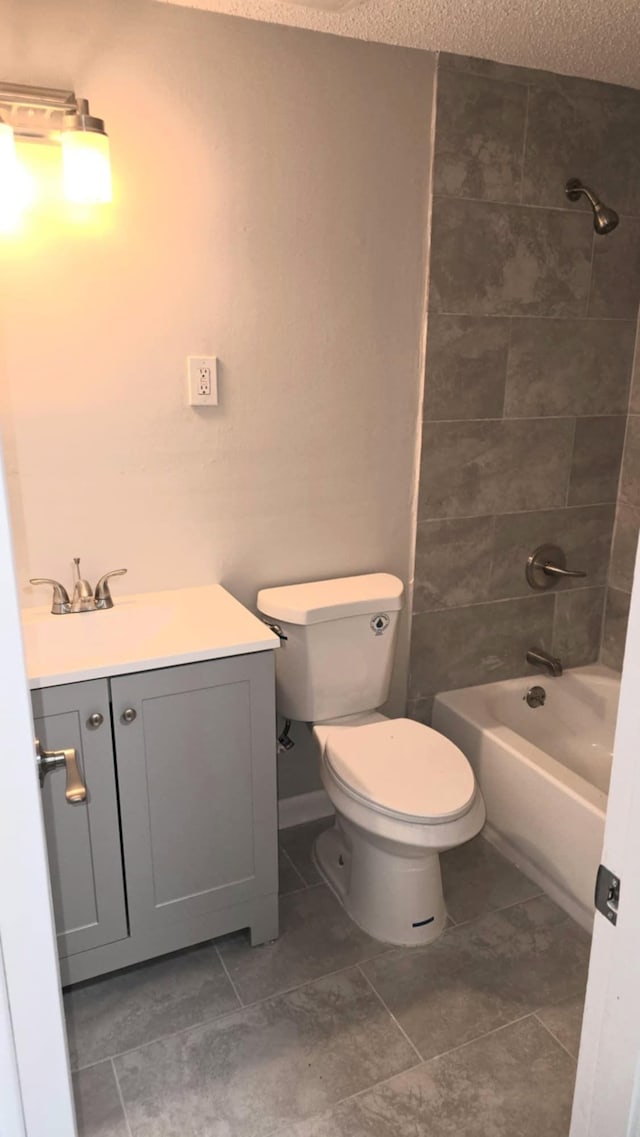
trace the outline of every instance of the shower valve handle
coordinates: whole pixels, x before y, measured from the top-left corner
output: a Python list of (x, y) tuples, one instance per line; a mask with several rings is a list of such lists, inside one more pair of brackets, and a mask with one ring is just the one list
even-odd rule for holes
[(586, 570), (573, 570), (562, 567), (551, 562), (545, 562), (540, 566), (547, 575), (558, 577), (583, 578), (587, 576)]
[(583, 578), (588, 575), (584, 570), (572, 569), (567, 568), (565, 553), (558, 545), (544, 544), (536, 548), (529, 556), (525, 568), (525, 573), (528, 584), (533, 590), (543, 590), (551, 588), (556, 584), (560, 578)]

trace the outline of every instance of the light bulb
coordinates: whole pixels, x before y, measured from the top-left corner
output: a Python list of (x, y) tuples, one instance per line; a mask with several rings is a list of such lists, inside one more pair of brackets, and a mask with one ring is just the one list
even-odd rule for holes
[(111, 174), (108, 137), (104, 133), (82, 130), (66, 130), (61, 134), (64, 194), (68, 201), (84, 205), (109, 203), (112, 197)]
[(13, 129), (6, 123), (0, 121), (0, 232), (11, 232), (18, 227), (22, 212), (31, 202), (33, 195), (33, 188), (30, 178), (18, 160)]

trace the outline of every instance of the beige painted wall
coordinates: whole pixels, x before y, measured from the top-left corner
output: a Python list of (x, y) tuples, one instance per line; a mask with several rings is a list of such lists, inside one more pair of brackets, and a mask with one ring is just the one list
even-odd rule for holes
[[(112, 567), (128, 565), (127, 592), (220, 581), (247, 603), (261, 585), (382, 569), (407, 577), (411, 560), (413, 477), (423, 324), (433, 56), (134, 0), (0, 0), (0, 76), (19, 82), (74, 86), (106, 121), (111, 138), (116, 198), (101, 224), (81, 222), (58, 208), (52, 217), (36, 213), (24, 235), (0, 246), (0, 363), (4, 377), (3, 434), (12, 498), (19, 576), (48, 575), (69, 580), (71, 556), (80, 554), (89, 579)], [(221, 403), (217, 409), (195, 410), (184, 406), (184, 360), (192, 352), (219, 355)], [(23, 584), (23, 604), (43, 603), (47, 594)], [(31, 147), (27, 158), (37, 166), (58, 156)], [(403, 646), (395, 689), (399, 700), (407, 654)]]

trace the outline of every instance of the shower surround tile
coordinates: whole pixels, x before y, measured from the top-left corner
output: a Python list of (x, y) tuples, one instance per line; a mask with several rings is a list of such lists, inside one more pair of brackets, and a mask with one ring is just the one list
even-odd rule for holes
[(506, 417), (524, 418), (545, 416), (626, 415), (630, 379), (636, 331), (635, 323), (606, 320), (552, 320), (531, 318), (512, 321), (504, 412)]
[(631, 593), (640, 527), (640, 508), (621, 502), (618, 506), (613, 539), (609, 577), (609, 582), (613, 588)]
[(430, 420), (497, 418), (501, 416), (503, 407), (511, 322), (508, 318), (487, 319), (483, 317), (451, 316), (431, 314), (428, 325), (426, 370), (430, 380), (425, 391), (424, 419)]
[(602, 588), (579, 588), (557, 595), (556, 599), (552, 651), (561, 660), (564, 667), (576, 667), (595, 662), (599, 659), (606, 589)]
[(577, 420), (568, 499), (569, 505), (580, 505), (590, 502), (616, 502), (621, 463), (625, 438), (626, 418), (622, 416), (582, 418)]
[(559, 316), (576, 317), (584, 314), (589, 293), (593, 229), (582, 214), (449, 198), (435, 198), (433, 206), (432, 230), (430, 305), (432, 311), (461, 314)]
[[(410, 668), (409, 713), (427, 722), (437, 691), (528, 673), (522, 654), (535, 641), (558, 653), (568, 666), (621, 660), (632, 563), (640, 516), (640, 353), (633, 364), (640, 285), (640, 151), (634, 142), (640, 130), (640, 91), (441, 52), (435, 129), (434, 176), (424, 410)], [(543, 608), (524, 580), (524, 561), (533, 547), (549, 540), (564, 546), (569, 562), (587, 569), (587, 579), (559, 585)], [(620, 214), (619, 228), (605, 237), (596, 236), (588, 202), (569, 203), (563, 189), (570, 176), (580, 177)], [(620, 508), (612, 555), (612, 515), (616, 503)], [(626, 448), (621, 460), (631, 386)]]
[(589, 317), (605, 317), (617, 319), (636, 319), (640, 297), (640, 218), (623, 217), (618, 228), (605, 237), (594, 236), (593, 267), (588, 313)]
[(632, 102), (636, 101), (637, 91), (617, 85), (580, 77), (570, 76), (548, 71), (511, 65), (492, 60), (446, 52), (439, 52), (439, 70), (484, 76), (509, 82), (517, 82), (534, 87), (559, 90), (567, 89), (573, 92), (604, 98), (623, 96)]
[(522, 155), (527, 111), (527, 90), (521, 84), (501, 82), (473, 75), (455, 76), (442, 70), (438, 84), (438, 127), (434, 155), (434, 194), (516, 202), (520, 200)]
[(568, 566), (583, 570), (588, 574), (586, 578), (560, 580), (553, 590), (556, 595), (570, 588), (584, 588), (586, 584), (603, 586), (606, 582), (608, 559), (616, 506), (612, 504), (568, 509), (509, 514), (496, 518), (490, 589), (490, 599), (532, 595), (525, 576), (525, 568), (528, 557), (536, 547), (546, 543), (559, 545), (565, 551)]
[(447, 690), (533, 673), (525, 658), (527, 649), (535, 645), (551, 651), (555, 597), (548, 594), (416, 614), (413, 618), (411, 668), (409, 695), (410, 699), (422, 699)]
[(420, 519), (447, 518), (561, 506), (565, 504), (575, 426), (573, 419), (496, 420), (423, 424), (419, 514)]
[(563, 89), (531, 88), (528, 109), (527, 139), (523, 177), (523, 200), (531, 204), (563, 209), (581, 209), (591, 217), (591, 207), (585, 199), (569, 204), (563, 187), (570, 176), (577, 176), (596, 191), (608, 205), (615, 205), (618, 212), (627, 212), (630, 185), (629, 164), (635, 144), (633, 104), (623, 89), (576, 91), (567, 86)]
[(631, 414), (628, 418), (620, 483), (619, 498), (620, 502), (640, 509), (640, 415)]
[(419, 522), (417, 526), (416, 567), (413, 603), (414, 612), (467, 605), (489, 599), (489, 586), (494, 543), (494, 519), (482, 516)]
[(603, 631), (601, 659), (604, 664), (618, 671), (622, 670), (630, 602), (630, 594), (610, 586), (607, 591)]

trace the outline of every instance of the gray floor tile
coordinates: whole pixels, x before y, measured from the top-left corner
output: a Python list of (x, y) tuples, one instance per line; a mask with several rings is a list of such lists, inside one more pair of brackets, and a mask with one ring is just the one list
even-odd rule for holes
[(237, 1007), (238, 1001), (225, 974), (213, 943), (176, 954), (69, 989), (64, 996), (71, 1064), (75, 1068), (89, 1065), (105, 1058), (224, 1013)]
[(326, 886), (320, 885), (280, 898), (280, 937), (272, 943), (254, 948), (250, 946), (248, 933), (243, 932), (221, 939), (218, 944), (221, 956), (242, 1001), (246, 1004), (265, 998), (374, 956), (389, 948), (363, 933), (350, 919)]
[(306, 887), (305, 882), (293, 864), (285, 850), (281, 848), (279, 850), (279, 892), (281, 896)]
[(537, 1016), (543, 1024), (570, 1054), (577, 1058), (579, 1049), (584, 1005), (584, 994), (579, 994), (554, 1005), (548, 1006), (537, 1011)]
[(415, 1054), (357, 969), (322, 979), (293, 992), (122, 1056), (115, 1063), (133, 1137), (260, 1137), (281, 1126), (325, 1110), (334, 1103), (415, 1064)]
[(73, 1087), (78, 1128), (78, 1137), (128, 1137), (128, 1131), (112, 1065), (109, 1060), (73, 1075)]
[(532, 1016), (401, 1075), (315, 1119), (279, 1130), (277, 1137), (457, 1137), (567, 1137), (575, 1072), (575, 1065)]
[(485, 840), (481, 835), (474, 839), (441, 855), (441, 865), (445, 900), (448, 913), (455, 924), (467, 921), (485, 913), (539, 895), (541, 890)]
[(308, 885), (319, 883), (321, 878), (312, 860), (312, 846), (317, 835), (325, 829), (334, 824), (334, 817), (330, 816), (312, 822), (282, 830), (279, 836), (281, 845), (286, 851), (294, 866)]
[(364, 971), (425, 1059), (435, 1056), (478, 1037), (536, 1009), (582, 991), (585, 984), (589, 950), (589, 938), (573, 921), (544, 895), (449, 930), (439, 940), (425, 948), (391, 951), (362, 965)]

